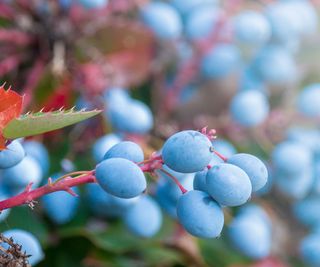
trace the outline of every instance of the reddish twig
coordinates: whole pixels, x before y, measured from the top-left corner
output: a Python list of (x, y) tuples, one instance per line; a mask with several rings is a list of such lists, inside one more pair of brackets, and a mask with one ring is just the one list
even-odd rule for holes
[(137, 163), (142, 171), (145, 172), (154, 173), (154, 171), (162, 168), (163, 164), (163, 162), (162, 155), (158, 155), (155, 153), (153, 153), (150, 158), (141, 162)]
[(224, 156), (220, 153), (218, 151), (214, 150), (213, 146), (211, 149), (214, 154), (215, 154), (225, 162), (229, 159), (228, 158)]
[(164, 169), (160, 169), (161, 173), (162, 172), (172, 179), (177, 186), (178, 186), (182, 193), (183, 194), (187, 192), (188, 192), (188, 190), (184, 188), (178, 179), (165, 170)]
[(17, 206), (24, 205), (26, 204), (31, 205), (37, 199), (47, 194), (59, 191), (65, 191), (74, 196), (77, 196), (75, 192), (72, 189), (72, 187), (81, 185), (89, 183), (96, 183), (96, 178), (91, 172), (86, 175), (82, 175), (74, 178), (68, 177), (53, 184), (49, 177), (48, 184), (38, 188), (31, 190), (32, 184), (31, 182), (23, 192), (17, 195), (7, 199), (0, 202), (0, 211)]

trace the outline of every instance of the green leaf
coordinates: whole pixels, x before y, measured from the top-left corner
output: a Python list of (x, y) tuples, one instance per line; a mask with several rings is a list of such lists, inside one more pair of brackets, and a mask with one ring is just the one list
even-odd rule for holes
[(75, 124), (82, 121), (92, 117), (100, 113), (100, 110), (86, 111), (74, 111), (72, 108), (71, 110), (61, 111), (45, 112), (41, 112), (30, 114), (26, 114), (19, 117), (9, 122), (3, 130), (3, 136), (7, 139), (14, 139), (24, 137), (32, 136), (63, 128), (70, 125)]

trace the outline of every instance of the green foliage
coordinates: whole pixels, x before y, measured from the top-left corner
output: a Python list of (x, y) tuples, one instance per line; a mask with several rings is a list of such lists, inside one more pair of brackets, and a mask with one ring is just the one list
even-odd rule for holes
[(62, 110), (49, 112), (44, 112), (32, 113), (23, 115), (18, 118), (11, 121), (6, 126), (3, 131), (3, 136), (8, 139), (14, 139), (24, 137), (32, 136), (63, 128), (82, 121), (97, 115), (102, 111), (97, 110), (89, 111), (75, 111), (72, 109), (66, 111)]

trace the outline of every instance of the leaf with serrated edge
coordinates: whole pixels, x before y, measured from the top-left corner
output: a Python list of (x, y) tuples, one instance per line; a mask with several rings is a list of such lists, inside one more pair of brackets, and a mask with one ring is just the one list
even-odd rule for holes
[(82, 121), (92, 117), (100, 113), (100, 110), (86, 111), (78, 111), (68, 110), (66, 111), (40, 112), (33, 114), (27, 114), (23, 115), (18, 118), (14, 119), (7, 124), (3, 130), (3, 136), (7, 139), (14, 139), (24, 137), (32, 136), (63, 128), (70, 125), (75, 124)]

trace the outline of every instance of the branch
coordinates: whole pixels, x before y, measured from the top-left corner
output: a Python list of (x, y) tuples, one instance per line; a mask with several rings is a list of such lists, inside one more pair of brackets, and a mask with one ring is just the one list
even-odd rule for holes
[(75, 192), (70, 188), (84, 184), (91, 183), (95, 183), (96, 179), (92, 172), (87, 173), (89, 174), (82, 175), (72, 178), (73, 177), (68, 177), (59, 181), (52, 183), (50, 177), (47, 184), (41, 187), (31, 190), (32, 183), (27, 186), (25, 190), (21, 193), (8, 199), (4, 200), (0, 202), (0, 211), (17, 206), (27, 204), (32, 206), (33, 202), (37, 199), (47, 194), (58, 191), (65, 191), (69, 193), (74, 196), (76, 196)]

